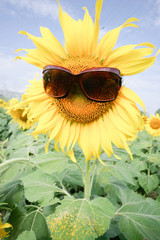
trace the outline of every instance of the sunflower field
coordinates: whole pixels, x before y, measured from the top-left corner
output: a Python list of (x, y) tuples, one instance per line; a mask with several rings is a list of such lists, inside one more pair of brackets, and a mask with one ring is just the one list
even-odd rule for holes
[(121, 159), (119, 160), (114, 157), (109, 158), (103, 151), (100, 157), (104, 164), (100, 163), (95, 160), (91, 162), (91, 172), (90, 185), (92, 185), (89, 202), (84, 196), (85, 159), (77, 144), (75, 147), (75, 154), (77, 161), (77, 165), (64, 153), (55, 151), (54, 146), (54, 142), (50, 143), (48, 154), (43, 151), (47, 141), (47, 136), (40, 135), (37, 141), (31, 134), (31, 130), (21, 131), (1, 107), (0, 116), (1, 114), (0, 131), (1, 136), (0, 147), (0, 211), (3, 222), (0, 227), (1, 239), (16, 240), (39, 240), (62, 239), (66, 240), (71, 239), (84, 239), (88, 240), (101, 239), (107, 240), (112, 239), (119, 240), (159, 240), (160, 232), (160, 187), (159, 183), (160, 177), (160, 137), (154, 137), (150, 135), (145, 131), (140, 131), (136, 139), (131, 143), (129, 143), (133, 157), (133, 161), (127, 152), (121, 149), (114, 147), (114, 151)]

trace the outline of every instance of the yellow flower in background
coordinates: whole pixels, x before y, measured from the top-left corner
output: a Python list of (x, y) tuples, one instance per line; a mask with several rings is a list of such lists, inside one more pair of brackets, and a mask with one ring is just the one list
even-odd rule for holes
[(144, 114), (142, 114), (140, 120), (140, 128), (137, 130), (141, 131), (144, 130), (146, 122), (147, 122), (148, 118), (148, 116)]
[[(80, 89), (72, 89), (65, 98), (56, 98), (47, 95), (44, 89), (42, 79), (38, 80), (34, 79), (23, 96), (23, 101), (19, 102), (19, 107), (24, 106), (28, 106), (29, 111), (28, 115), (29, 119), (33, 119), (39, 123), (32, 134), (36, 136), (41, 133), (49, 133), (49, 140), (45, 150), (47, 150), (49, 142), (55, 138), (55, 147), (58, 151), (58, 144), (62, 151), (66, 151), (73, 161), (76, 161), (74, 154), (73, 148), (76, 142), (80, 145), (87, 161), (93, 157), (98, 158), (102, 148), (110, 158), (113, 153), (112, 144), (124, 149), (131, 155), (130, 149), (127, 144), (127, 140), (136, 136), (137, 132), (141, 125), (140, 121), (141, 115), (136, 103), (144, 107), (142, 100), (131, 90), (122, 86), (118, 94), (117, 98), (112, 101), (104, 102), (92, 101), (85, 96)], [(83, 20), (74, 21), (67, 13), (63, 12), (59, 3), (59, 17), (65, 40), (65, 48), (61, 45), (48, 28), (40, 27), (42, 37), (36, 37), (24, 31), (19, 32), (26, 35), (32, 40), (37, 49), (18, 49), (27, 51), (26, 57), (16, 57), (43, 69), (48, 65), (54, 65), (62, 67), (69, 70), (72, 74), (76, 75), (87, 69), (106, 67), (109, 68), (115, 68), (119, 70), (121, 76), (136, 74), (143, 71), (154, 63), (156, 56), (146, 57), (153, 53), (154, 46), (150, 43), (132, 44), (120, 47), (113, 50), (117, 41), (120, 31), (126, 27), (138, 27), (132, 22), (139, 21), (135, 18), (131, 18), (126, 21), (120, 26), (106, 33), (102, 39), (98, 42), (99, 32), (99, 21), (103, 0), (97, 0), (96, 4), (95, 19), (94, 24), (86, 8), (84, 8), (85, 12)]]
[(4, 229), (8, 228), (12, 228), (12, 225), (8, 223), (5, 223), (3, 224), (0, 218), (0, 239), (5, 238), (3, 237), (8, 237), (9, 235), (9, 234), (7, 231), (6, 233)]
[(4, 108), (5, 110), (8, 106), (8, 103), (2, 99), (0, 99), (0, 107)]
[(149, 118), (148, 117), (148, 116), (143, 114), (142, 117), (144, 124), (146, 124)]
[(32, 126), (34, 122), (33, 121), (31, 118), (30, 120), (28, 116), (29, 110), (30, 109), (26, 106), (20, 106), (20, 108), (18, 103), (19, 103), (18, 99), (14, 98), (10, 100), (9, 100), (7, 109), (7, 113), (12, 117), (14, 121), (18, 123), (19, 127), (19, 128), (23, 128), (23, 130), (28, 129)]
[(153, 136), (160, 136), (160, 116), (158, 113), (155, 115), (150, 115), (150, 119), (149, 117), (145, 125), (145, 128), (148, 133)]

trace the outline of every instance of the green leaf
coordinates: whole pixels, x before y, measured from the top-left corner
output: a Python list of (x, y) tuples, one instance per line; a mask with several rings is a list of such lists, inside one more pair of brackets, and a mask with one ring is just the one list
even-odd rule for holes
[(57, 152), (53, 151), (55, 152), (49, 152), (48, 154), (44, 153), (44, 152), (39, 155), (31, 160), (33, 160), (35, 162), (41, 167), (43, 171), (47, 173), (51, 173), (58, 172), (58, 173), (64, 171), (65, 169), (68, 165), (68, 160), (69, 158), (65, 154)]
[(61, 203), (63, 203), (57, 207), (55, 214), (48, 216), (48, 223), (51, 233), (52, 239), (61, 239), (66, 240), (70, 239), (75, 240), (75, 239), (84, 240), (93, 240), (97, 237), (103, 235), (109, 227), (110, 222), (114, 214), (114, 208), (110, 201), (106, 198), (98, 197), (91, 201), (87, 201), (86, 199), (75, 199), (66, 197)]
[(160, 163), (160, 159), (158, 151), (157, 154), (152, 154), (154, 153), (148, 154), (148, 160), (153, 163), (159, 165)]
[[(41, 211), (40, 208), (30, 208), (29, 211), (27, 211), (23, 208), (22, 207), (18, 207), (13, 210), (9, 219), (8, 218), (8, 222), (13, 226), (13, 229), (10, 234), (7, 240), (17, 240), (17, 237), (24, 231), (33, 231), (36, 237), (36, 240), (42, 240), (47, 239), (45, 240), (50, 240), (50, 236), (47, 225), (45, 217)], [(28, 239), (24, 239), (26, 240), (30, 240), (30, 238)]]
[(26, 239), (31, 240), (36, 240), (36, 237), (33, 231), (24, 231), (23, 233), (18, 236), (17, 240), (28, 240)]
[(29, 151), (28, 152), (29, 147), (33, 144), (34, 140), (34, 137), (30, 135), (30, 136), (25, 134), (24, 132), (21, 132), (15, 136), (16, 137), (12, 139), (7, 147), (7, 151), (9, 155), (10, 153), (10, 158), (13, 158), (28, 157)]
[(116, 194), (122, 203), (123, 204), (131, 202), (135, 202), (143, 200), (143, 197), (139, 194), (138, 194), (132, 190), (131, 189), (127, 189), (127, 190), (122, 188), (118, 188), (120, 189), (117, 189)]
[(148, 175), (144, 174), (142, 174), (138, 179), (140, 186), (144, 189), (146, 193), (149, 193), (156, 188), (157, 188), (157, 187), (159, 184), (159, 179), (157, 175), (157, 174)]
[(106, 240), (104, 239), (108, 240), (112, 239), (116, 239), (117, 235), (118, 237), (120, 233), (121, 233), (118, 225), (118, 222), (113, 219), (111, 222), (109, 229), (108, 229), (104, 235), (96, 239), (97, 240)]
[(43, 207), (43, 213), (45, 217), (48, 217), (49, 215), (54, 213), (57, 205), (62, 201), (58, 198), (54, 198), (52, 202), (52, 205), (48, 205)]
[(46, 141), (46, 140), (43, 136), (42, 140), (41, 137), (36, 141), (32, 135), (30, 135), (30, 130), (29, 130), (25, 132), (20, 131), (22, 132), (15, 133), (15, 134), (11, 136), (10, 141), (7, 147), (7, 152), (10, 158), (17, 158), (24, 157), (28, 158), (32, 155), (38, 155), (41, 148), (44, 152), (44, 148)]
[(115, 177), (115, 178), (131, 184), (134, 185), (133, 176), (133, 172), (128, 168), (128, 164), (126, 164), (122, 162), (119, 162), (114, 165), (111, 165), (111, 164), (106, 167), (103, 168), (106, 170), (106, 175), (109, 170), (110, 172), (110, 174)]
[(22, 223), (24, 218), (27, 213), (25, 209), (21, 207), (16, 207), (11, 213), (11, 214), (7, 222), (11, 224), (13, 227), (9, 235), (8, 240), (17, 240), (17, 236), (25, 230), (25, 229), (22, 228)]
[(20, 164), (18, 163), (14, 163), (14, 165), (10, 166), (9, 164), (2, 167), (1, 166), (0, 164), (0, 173), (1, 179), (0, 177), (0, 182), (3, 183), (10, 181), (11, 181), (16, 177), (19, 172), (19, 170)]
[(80, 171), (75, 164), (70, 164), (70, 166), (62, 173), (63, 177), (63, 183), (70, 184), (70, 186), (75, 188), (76, 189), (78, 184), (78, 186), (84, 186), (82, 179), (82, 176)]
[(132, 166), (136, 166), (137, 169), (139, 169), (139, 171), (142, 171), (147, 169), (147, 163), (144, 161), (140, 161), (139, 158), (138, 159), (134, 159), (131, 163), (130, 165)]
[(157, 202), (151, 199), (148, 199), (137, 202), (127, 203), (123, 205), (122, 206), (117, 212), (117, 215), (121, 215), (119, 224), (120, 228), (121, 231), (128, 240), (140, 240), (144, 239), (151, 240), (159, 240), (160, 232), (160, 203)]
[(21, 178), (22, 181), (24, 185), (25, 192), (25, 196), (30, 202), (34, 202), (39, 201), (41, 205), (42, 206), (46, 206), (51, 204), (53, 203), (49, 203), (53, 200), (55, 190), (56, 191), (60, 191), (62, 190), (55, 186), (55, 181), (57, 180), (54, 176), (44, 173), (40, 170), (38, 170), (26, 176)]
[(8, 162), (13, 160), (11, 159), (12, 160), (7, 160), (3, 163), (8, 163), (2, 167), (0, 163), (0, 174), (1, 178), (0, 181), (1, 183), (5, 183), (9, 181), (13, 181), (18, 179), (23, 176), (27, 173), (32, 171), (32, 166), (29, 165), (30, 162), (27, 159), (23, 161), (23, 159), (17, 159), (17, 162), (14, 162), (10, 163)]
[(8, 207), (13, 208), (23, 197), (24, 192), (23, 187), (21, 181), (17, 180), (15, 181), (14, 181), (1, 185), (1, 189), (0, 196), (1, 196), (0, 201), (3, 202), (8, 203)]

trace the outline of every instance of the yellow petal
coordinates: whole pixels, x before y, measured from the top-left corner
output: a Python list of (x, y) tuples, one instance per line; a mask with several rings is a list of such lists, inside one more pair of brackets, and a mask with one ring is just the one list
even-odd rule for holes
[(71, 150), (67, 152), (68, 156), (70, 157), (72, 161), (76, 163), (77, 161), (75, 157), (73, 149), (71, 149)]
[(82, 31), (83, 31), (81, 35), (81, 42), (83, 51), (83, 55), (85, 56), (89, 56), (90, 55), (90, 51), (93, 37), (93, 22), (89, 14), (87, 9), (84, 6), (85, 13), (84, 18), (82, 24)]
[(97, 126), (100, 132), (99, 132), (101, 139), (101, 144), (103, 149), (106, 153), (109, 156), (107, 157), (112, 157), (110, 156), (114, 153), (113, 152), (110, 136), (108, 135), (108, 131), (107, 133), (105, 126), (104, 121), (101, 117), (97, 122), (98, 126)]
[[(18, 57), (15, 59), (22, 59), (29, 63), (37, 66), (41, 68), (42, 68), (46, 65), (51, 64), (57, 64), (61, 62), (62, 60), (61, 56), (56, 54), (53, 50), (53, 47), (49, 47), (51, 46), (46, 43), (49, 43), (45, 40), (39, 37), (36, 37), (24, 31), (21, 31), (18, 33), (22, 34), (27, 35), (33, 42), (37, 48), (37, 49), (32, 50), (32, 49), (27, 50), (28, 49), (23, 49), (25, 50), (28, 52), (27, 57)], [(52, 42), (55, 43), (56, 41)], [(37, 63), (40, 62), (39, 64)]]
[(88, 126), (89, 133), (90, 139), (90, 146), (92, 150), (92, 152), (94, 156), (95, 157), (97, 158), (100, 154), (101, 149), (100, 144), (100, 138), (99, 131), (97, 127), (97, 121), (95, 121), (91, 123)]
[(20, 59), (21, 60), (22, 59), (30, 64), (34, 65), (41, 69), (43, 69), (43, 65), (44, 66), (42, 62), (40, 61), (38, 61), (34, 59), (31, 57), (19, 57), (18, 55), (15, 59), (15, 60)]
[(129, 122), (129, 124), (124, 121), (123, 120), (120, 116), (116, 114), (116, 111), (112, 110), (114, 111), (110, 111), (108, 114), (108, 118), (109, 116), (110, 121), (112, 121), (113, 125), (119, 130), (116, 130), (125, 133), (123, 134), (130, 135), (135, 135), (135, 128), (133, 128), (133, 124), (132, 126)]
[[(71, 148), (73, 148), (77, 141), (79, 137), (81, 126), (81, 124), (75, 123), (74, 123), (71, 125), (75, 124), (76, 125), (76, 129), (74, 138), (72, 143)], [(68, 141), (69, 141), (69, 140), (68, 139)]]
[(136, 45), (135, 44), (122, 46), (114, 50), (108, 55), (104, 61), (104, 65), (108, 65), (111, 62), (116, 59), (120, 59), (118, 58), (121, 57), (127, 54), (134, 48), (140, 46), (145, 46), (149, 48), (155, 48), (155, 46), (153, 44), (146, 42), (144, 43), (143, 43)]
[(67, 141), (69, 137), (70, 129), (70, 122), (66, 120), (67, 121), (63, 121), (63, 126), (60, 127), (63, 129), (63, 135), (60, 130), (59, 134), (57, 134), (56, 139), (56, 141), (60, 143), (60, 147), (63, 152), (64, 152), (64, 149), (66, 145)]
[(61, 7), (59, 3), (59, 18), (62, 29), (64, 34), (65, 40), (65, 48), (68, 53), (71, 57), (81, 56), (83, 50), (81, 44), (82, 23), (82, 20), (76, 21), (69, 16), (66, 12), (63, 12)]
[(122, 93), (122, 94), (128, 98), (129, 100), (133, 100), (131, 101), (138, 103), (143, 109), (145, 113), (145, 107), (144, 103), (141, 99), (135, 92), (128, 88), (124, 87), (123, 86)]
[(103, 0), (97, 0), (95, 10), (95, 20), (93, 34), (93, 39), (91, 51), (91, 55), (93, 55), (95, 52), (97, 46), (99, 33), (99, 22), (101, 11), (102, 6), (103, 2)]
[(137, 27), (137, 25), (129, 23), (133, 21), (137, 21), (139, 20), (135, 18), (131, 18), (129, 19), (123, 24), (117, 28), (114, 29), (105, 34), (103, 38), (100, 41), (98, 45), (98, 48), (96, 52), (96, 56), (99, 57), (99, 60), (102, 60), (109, 55), (109, 54), (112, 50), (116, 43), (121, 29), (125, 27), (130, 26)]
[(120, 106), (122, 111), (122, 109), (125, 109), (124, 113), (125, 112), (127, 112), (131, 120), (129, 120), (133, 123), (133, 127), (134, 126), (138, 125), (139, 121), (138, 122), (138, 117), (140, 114), (140, 112), (138, 108), (136, 107), (135, 109), (135, 104), (133, 102), (129, 101), (126, 99), (122, 97), (122, 98), (117, 101), (116, 103), (118, 107)]
[[(143, 58), (141, 59), (130, 61), (127, 63), (119, 63), (115, 66), (115, 62), (114, 65), (115, 67), (119, 69), (122, 76), (125, 75), (133, 75), (139, 73), (143, 71), (149, 67), (152, 66), (156, 59), (155, 55), (154, 57)], [(112, 67), (112, 64), (109, 66)]]
[(113, 144), (120, 148), (123, 148), (123, 143), (122, 145), (121, 138), (119, 136), (119, 132), (117, 131), (116, 130), (112, 123), (108, 118), (108, 114), (107, 114), (103, 116), (104, 118), (105, 127), (107, 128), (107, 131), (112, 143), (115, 143)]
[(116, 114), (117, 114), (122, 118), (124, 122), (132, 124), (133, 126), (138, 125), (138, 123), (137, 114), (130, 114), (130, 111), (127, 111), (127, 110), (123, 105), (119, 104), (115, 104), (114, 107), (114, 112), (116, 112)]
[(48, 46), (46, 41), (40, 37), (36, 37), (24, 31), (21, 31), (18, 33), (22, 34), (27, 35), (29, 39), (31, 39), (37, 48), (37, 49), (42, 56), (45, 56), (46, 60), (50, 61), (51, 63), (54, 59), (61, 62), (62, 59), (61, 58), (59, 55), (55, 54), (50, 47), (51, 46)]
[[(41, 108), (40, 108), (38, 103), (36, 104), (35, 102), (34, 106), (32, 103), (30, 106), (30, 110), (29, 114), (30, 118), (38, 118), (40, 117), (42, 113), (42, 109), (47, 109), (47, 101), (44, 101), (44, 104), (43, 102)], [(52, 110), (48, 109), (48, 113), (47, 117), (49, 115), (49, 111), (51, 113), (52, 111), (52, 116), (54, 115), (55, 109), (53, 108)], [(44, 119), (45, 123), (43, 124), (47, 123), (47, 120), (46, 119), (48, 118)], [(43, 107), (45, 108), (42, 108)]]
[[(50, 141), (54, 139), (61, 129), (63, 124), (64, 120), (63, 118), (60, 118), (57, 122), (56, 126), (54, 126), (49, 134), (49, 140), (46, 145), (45, 147), (45, 151), (48, 152), (48, 148)], [(55, 147), (56, 149), (56, 146)]]
[(86, 161), (90, 160), (93, 154), (92, 154), (90, 146), (90, 139), (88, 125), (87, 123), (84, 127), (84, 125), (80, 125), (80, 129), (78, 141), (77, 141), (83, 152), (85, 156)]
[(0, 225), (0, 229), (11, 228), (12, 228), (12, 225), (8, 223), (4, 223), (1, 227)]
[[(121, 63), (126, 63), (126, 64), (130, 61), (132, 61), (140, 59), (143, 57), (148, 56), (146, 55), (151, 55), (153, 52), (154, 45), (153, 45), (149, 43), (142, 43), (144, 44), (133, 45), (129, 45), (118, 48), (111, 52), (109, 56), (105, 59), (103, 64), (108, 66), (112, 65), (116, 66)], [(139, 46), (152, 46), (150, 47), (146, 48), (132, 49)]]
[(48, 28), (42, 27), (40, 27), (40, 29), (44, 42), (44, 44), (48, 46), (48, 47), (52, 53), (58, 55), (56, 56), (61, 56), (61, 58), (66, 59), (64, 58), (68, 58), (68, 57), (64, 49), (60, 43), (51, 32)]
[(79, 134), (79, 129), (78, 124), (74, 122), (72, 124), (70, 121), (70, 125), (72, 130), (71, 130), (66, 144), (67, 148), (67, 151), (70, 151), (74, 146), (78, 138)]
[(126, 144), (126, 139), (121, 133), (120, 136), (121, 134), (121, 139), (124, 146), (124, 148), (129, 154), (132, 160), (133, 160), (133, 157), (130, 149), (127, 143)]

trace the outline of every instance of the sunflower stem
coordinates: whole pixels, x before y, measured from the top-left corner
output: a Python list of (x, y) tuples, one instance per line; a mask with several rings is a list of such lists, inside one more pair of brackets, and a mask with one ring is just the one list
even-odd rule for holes
[(92, 166), (90, 170), (91, 175), (92, 173), (90, 184), (90, 194), (91, 194), (93, 182), (95, 176), (96, 166), (95, 168), (97, 161), (97, 159), (95, 159), (94, 164), (93, 162)]
[(82, 178), (84, 184), (85, 182), (85, 177), (83, 171), (81, 167), (78, 163), (79, 162), (74, 163), (77, 165), (80, 170), (80, 171), (82, 175)]
[(84, 191), (85, 189), (84, 193), (84, 197), (89, 201), (90, 199), (90, 170), (89, 172), (90, 168), (90, 160), (89, 160), (87, 161), (86, 162), (86, 167), (85, 178), (85, 182)]
[(12, 158), (14, 159), (7, 160), (1, 163), (0, 166), (1, 167), (5, 166), (6, 165), (11, 164), (15, 162), (29, 162), (28, 158)]

